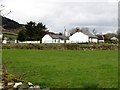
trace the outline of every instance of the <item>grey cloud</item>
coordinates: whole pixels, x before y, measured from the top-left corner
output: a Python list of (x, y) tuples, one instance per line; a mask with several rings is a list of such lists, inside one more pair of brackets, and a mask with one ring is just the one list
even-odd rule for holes
[(4, 1), (6, 0), (0, 0), (0, 3)]
[[(112, 3), (114, 4), (110, 3), (85, 3), (77, 2), (79, 3), (74, 2), (74, 3), (67, 2), (63, 3), (59, 3), (57, 7), (53, 10), (53, 14), (50, 16), (46, 16), (46, 20), (45, 17), (43, 21), (47, 21), (45, 22), (52, 27), (53, 31), (57, 31), (61, 30), (65, 26), (69, 28), (79, 26), (90, 26), (98, 29), (98, 30), (103, 31), (103, 32), (112, 30), (117, 29), (112, 27), (117, 27), (117, 6), (114, 6), (118, 4)], [(99, 26), (99, 28), (97, 27), (95, 26)]]
[[(62, 32), (64, 29), (64, 27), (65, 25), (68, 30), (71, 28), (81, 26), (88, 26), (91, 28), (96, 28), (99, 32), (104, 31), (102, 32), (111, 31), (109, 30), (113, 31), (116, 29), (117, 25), (117, 21), (118, 13), (117, 8), (117, 3), (101, 2), (68, 2), (70, 1), (64, 2), (49, 2), (45, 1), (45, 2), (46, 3), (42, 2), (44, 4), (40, 4), (39, 0), (37, 0), (37, 4), (35, 1), (34, 4), (32, 7), (32, 9), (29, 5), (26, 9), (25, 5), (27, 4), (24, 4), (23, 8), (22, 6), (22, 10), (19, 9), (16, 4), (16, 9), (20, 10), (21, 11), (15, 11), (15, 13), (11, 14), (10, 17), (11, 18), (24, 23), (29, 22), (27, 21), (32, 20), (38, 22), (42, 22), (47, 25), (48, 28), (52, 31), (58, 32)], [(29, 9), (29, 6), (31, 10), (27, 10)], [(32, 14), (31, 12), (32, 10)], [(19, 18), (20, 17), (22, 18)]]

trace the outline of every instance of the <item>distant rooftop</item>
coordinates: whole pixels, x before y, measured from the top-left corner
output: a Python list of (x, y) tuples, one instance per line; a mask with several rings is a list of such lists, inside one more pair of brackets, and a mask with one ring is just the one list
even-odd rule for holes
[(50, 33), (49, 35), (54, 39), (59, 39), (64, 40), (68, 40), (69, 38), (63, 35), (55, 34), (54, 33), (52, 34)]
[(89, 30), (81, 30), (81, 32), (85, 34), (86, 35), (87, 35), (91, 38), (96, 38), (98, 37), (89, 32)]

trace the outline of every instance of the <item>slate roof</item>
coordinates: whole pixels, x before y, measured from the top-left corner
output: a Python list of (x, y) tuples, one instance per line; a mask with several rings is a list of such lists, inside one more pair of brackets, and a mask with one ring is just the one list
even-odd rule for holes
[(91, 38), (96, 38), (98, 37), (94, 35), (87, 30), (82, 30), (81, 32), (85, 34), (86, 35), (87, 35)]
[(65, 40), (69, 40), (69, 38), (63, 35), (55, 34), (48, 34), (54, 39), (58, 39)]
[(102, 35), (98, 35), (97, 34), (98, 40), (104, 40), (104, 36)]

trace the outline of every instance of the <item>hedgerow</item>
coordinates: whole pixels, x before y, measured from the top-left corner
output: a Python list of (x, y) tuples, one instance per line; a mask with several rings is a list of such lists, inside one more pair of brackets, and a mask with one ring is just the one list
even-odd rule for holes
[(118, 49), (118, 45), (116, 44), (101, 43), (96, 43), (98, 44), (8, 44), (2, 45), (2, 48), (5, 49), (32, 49), (47, 50), (117, 50)]

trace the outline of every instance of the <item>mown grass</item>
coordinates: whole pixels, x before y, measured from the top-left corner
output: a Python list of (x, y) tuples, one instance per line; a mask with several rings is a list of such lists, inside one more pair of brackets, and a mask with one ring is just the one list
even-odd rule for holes
[(118, 59), (117, 50), (99, 50), (93, 51), (65, 50), (28, 50), (22, 49), (24, 50), (16, 49), (12, 49), (6, 50), (8, 49), (3, 49), (3, 64), (5, 64), (10, 72), (18, 76), (22, 76), (23, 79), (31, 82), (35, 84), (39, 84), (42, 88), (46, 87), (57, 88), (117, 88), (118, 86)]

